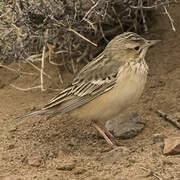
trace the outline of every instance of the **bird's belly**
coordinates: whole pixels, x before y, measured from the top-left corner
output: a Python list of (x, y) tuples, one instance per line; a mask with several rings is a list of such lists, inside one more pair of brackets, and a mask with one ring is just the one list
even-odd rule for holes
[(137, 75), (135, 76), (131, 76), (120, 78), (118, 79), (116, 84), (113, 89), (107, 92), (88, 103), (80, 107), (76, 110), (75, 110), (73, 114), (79, 118), (81, 119), (88, 120), (103, 120), (105, 121), (114, 117), (127, 108), (132, 104), (138, 100), (143, 91), (146, 80), (146, 76), (145, 78), (140, 78), (142, 77)]

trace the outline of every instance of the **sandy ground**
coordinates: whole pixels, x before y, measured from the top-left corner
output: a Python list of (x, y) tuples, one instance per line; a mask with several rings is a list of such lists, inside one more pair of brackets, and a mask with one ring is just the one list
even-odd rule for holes
[[(150, 70), (146, 87), (143, 95), (138, 104), (130, 109), (129, 112), (137, 112), (143, 119), (146, 124), (144, 130), (139, 135), (132, 139), (122, 140), (117, 140), (124, 146), (120, 150), (114, 151), (109, 151), (108, 146), (105, 142), (92, 127), (90, 127), (88, 122), (84, 122), (73, 119), (67, 116), (61, 117), (56, 117), (47, 121), (46, 116), (37, 117), (33, 117), (20, 122), (15, 121), (16, 117), (44, 104), (57, 93), (51, 90), (43, 92), (37, 89), (29, 91), (20, 91), (15, 89), (10, 86), (11, 83), (24, 88), (38, 85), (39, 81), (39, 76), (35, 70), (28, 65), (22, 64), (24, 71), (34, 72), (38, 75), (25, 75), (19, 76), (15, 73), (0, 67), (0, 95), (1, 99), (0, 104), (0, 180), (28, 180), (32, 179), (43, 180), (80, 180), (78, 179), (96, 180), (180, 180), (180, 156), (167, 156), (163, 155), (162, 148), (163, 145), (161, 141), (157, 142), (155, 137), (179, 136), (180, 131), (168, 122), (165, 121), (155, 113), (157, 109), (161, 110), (169, 114), (173, 114), (180, 111), (180, 20), (180, 4), (171, 6), (170, 11), (175, 23), (177, 32), (173, 32), (167, 16), (162, 13), (157, 14), (157, 20), (150, 33), (144, 37), (151, 39), (161, 39), (163, 41), (149, 51), (147, 60)], [(48, 80), (44, 83), (51, 87), (56, 88), (54, 81)], [(72, 75), (65, 74), (64, 79), (69, 81), (72, 79)], [(52, 67), (52, 74), (57, 76), (55, 67)], [(9, 66), (14, 69), (19, 66), (16, 63)]]

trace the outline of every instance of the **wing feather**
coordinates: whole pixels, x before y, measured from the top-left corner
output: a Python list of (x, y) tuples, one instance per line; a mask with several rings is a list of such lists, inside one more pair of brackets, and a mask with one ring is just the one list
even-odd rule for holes
[(81, 106), (91, 101), (97, 97), (108, 91), (112, 89), (114, 85), (114, 83), (112, 83), (105, 87), (104, 85), (104, 89), (103, 92), (101, 88), (101, 90), (98, 90), (98, 92), (92, 95), (86, 95), (81, 97), (77, 96), (72, 96), (71, 99), (65, 102), (64, 102), (58, 106), (57, 110), (53, 112), (50, 116), (47, 117), (50, 118), (51, 118), (57, 115), (57, 114), (64, 113), (71, 111), (76, 108)]
[[(97, 58), (85, 66), (74, 79), (74, 80), (71, 86), (63, 91), (50, 101), (47, 105), (42, 108), (42, 110), (46, 110), (54, 108), (56, 109), (53, 114), (68, 112), (91, 101), (95, 98), (110, 90), (114, 87), (114, 85), (116, 82), (119, 70), (119, 68), (123, 66), (124, 65), (124, 61), (114, 60), (116, 62), (112, 62), (110, 58), (107, 58), (105, 52), (100, 54)], [(116, 57), (111, 57), (114, 58)]]

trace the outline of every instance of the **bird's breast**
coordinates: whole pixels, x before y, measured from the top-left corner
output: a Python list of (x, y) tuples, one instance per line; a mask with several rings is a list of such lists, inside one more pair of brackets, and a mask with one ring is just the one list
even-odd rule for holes
[(121, 105), (125, 108), (129, 106), (133, 103), (137, 101), (141, 95), (143, 91), (146, 82), (147, 76), (147, 71), (143, 69), (138, 65), (137, 67), (132, 67), (135, 69), (130, 68), (125, 69), (124, 71), (120, 73), (118, 77), (117, 82), (114, 88), (114, 93), (118, 96), (120, 97), (116, 99), (119, 99), (119, 103), (125, 105)]
[(128, 107), (132, 105), (135, 101), (136, 102), (142, 93), (145, 85), (147, 74), (147, 73), (141, 74), (143, 73), (136, 73), (128, 68), (126, 68), (120, 72), (117, 79), (116, 83), (113, 88), (95, 99), (79, 108), (75, 111), (74, 115), (81, 119), (88, 120), (100, 120), (104, 121), (112, 118), (116, 116)]

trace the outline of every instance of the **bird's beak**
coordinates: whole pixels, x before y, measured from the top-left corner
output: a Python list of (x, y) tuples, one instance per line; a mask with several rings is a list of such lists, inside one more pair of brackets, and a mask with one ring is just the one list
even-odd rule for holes
[(144, 58), (147, 52), (148, 48), (152, 46), (161, 41), (162, 40), (148, 40), (145, 42), (147, 42), (143, 49), (143, 51), (141, 51), (140, 57), (143, 58)]
[(148, 46), (152, 46), (156, 44), (162, 40), (149, 40), (147, 41), (148, 45)]

